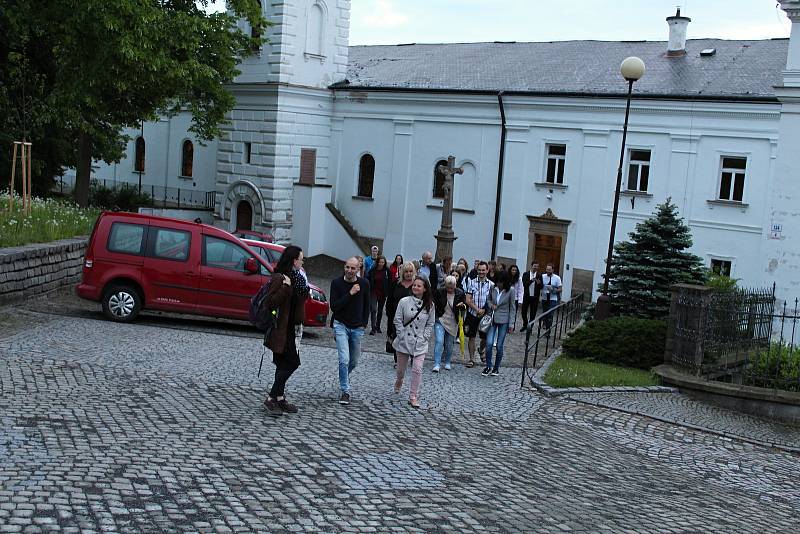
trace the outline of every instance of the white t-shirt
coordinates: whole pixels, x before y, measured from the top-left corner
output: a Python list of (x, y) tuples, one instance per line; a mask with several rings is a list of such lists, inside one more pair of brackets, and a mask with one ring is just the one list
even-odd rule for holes
[(546, 301), (546, 300), (555, 301), (559, 300), (559, 295), (556, 289), (562, 287), (562, 282), (559, 276), (555, 274), (550, 275), (545, 272), (542, 276), (543, 283), (544, 285), (541, 291), (541, 300)]

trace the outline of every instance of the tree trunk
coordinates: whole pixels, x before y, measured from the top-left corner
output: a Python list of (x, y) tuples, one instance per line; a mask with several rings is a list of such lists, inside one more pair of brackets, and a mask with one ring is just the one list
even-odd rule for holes
[(92, 149), (92, 140), (89, 134), (81, 130), (78, 135), (78, 157), (75, 184), (73, 195), (75, 200), (80, 207), (88, 207), (89, 188), (91, 173)]

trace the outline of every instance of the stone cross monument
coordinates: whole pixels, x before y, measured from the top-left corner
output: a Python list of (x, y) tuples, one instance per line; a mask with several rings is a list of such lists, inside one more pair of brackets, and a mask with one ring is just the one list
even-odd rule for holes
[(452, 257), (453, 246), (453, 242), (457, 239), (452, 228), (452, 221), (453, 201), (452, 194), (455, 174), (463, 174), (463, 168), (459, 167), (454, 167), (455, 161), (455, 156), (448, 156), (447, 165), (439, 165), (436, 170), (444, 176), (442, 215), (441, 226), (438, 232), (435, 236), (437, 242), (435, 262), (441, 262), (443, 258), (447, 256)]

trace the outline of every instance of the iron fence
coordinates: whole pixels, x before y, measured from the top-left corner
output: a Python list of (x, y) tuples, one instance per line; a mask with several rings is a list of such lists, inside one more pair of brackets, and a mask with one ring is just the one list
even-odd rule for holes
[(762, 387), (800, 391), (800, 357), (796, 337), (800, 301), (786, 302), (776, 311), (775, 286), (768, 288), (683, 293), (674, 296), (667, 355), (673, 364), (686, 368), (706, 379)]
[[(183, 209), (185, 208), (214, 210), (217, 191), (201, 191), (194, 189), (142, 184), (140, 192), (150, 196), (154, 207)], [(139, 186), (135, 183), (113, 180), (93, 178), (92, 182), (111, 190), (116, 191), (124, 187), (139, 190)], [(73, 191), (74, 184), (68, 181), (66, 182), (62, 179), (56, 186), (62, 194)]]
[[(529, 322), (526, 326), (526, 334), (522, 374), (520, 387), (525, 387), (526, 379), (530, 382), (532, 378), (532, 374), (536, 369), (538, 360), (548, 358), (557, 346), (560, 340), (580, 322), (584, 308), (584, 294), (579, 294), (541, 314)], [(532, 360), (529, 373), (529, 361)]]

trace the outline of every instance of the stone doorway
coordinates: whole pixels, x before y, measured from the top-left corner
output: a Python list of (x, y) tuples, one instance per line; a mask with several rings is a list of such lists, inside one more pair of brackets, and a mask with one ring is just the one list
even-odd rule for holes
[(245, 230), (249, 231), (252, 230), (253, 209), (250, 203), (245, 200), (241, 200), (236, 207), (236, 230)]
[(563, 278), (565, 266), (565, 254), (568, 230), (570, 220), (559, 219), (549, 208), (542, 216), (528, 216), (530, 224), (529, 231), (528, 261), (527, 266), (534, 260), (538, 261), (543, 272), (547, 263), (553, 263), (555, 272)]

